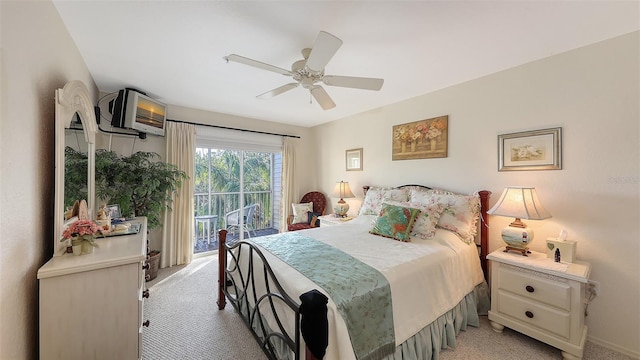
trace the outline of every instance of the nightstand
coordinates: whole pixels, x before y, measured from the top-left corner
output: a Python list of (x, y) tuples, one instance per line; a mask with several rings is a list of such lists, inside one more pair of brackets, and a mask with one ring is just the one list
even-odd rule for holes
[(587, 327), (584, 323), (587, 298), (586, 291), (591, 268), (590, 264), (584, 262), (566, 263), (557, 263), (547, 258), (545, 254), (532, 251), (530, 255), (525, 257), (518, 253), (505, 253), (502, 248), (488, 255), (487, 259), (491, 261), (491, 309), (488, 316), (494, 331), (501, 333), (505, 326), (562, 350), (563, 359), (572, 360), (582, 358), (587, 335)]
[(334, 226), (343, 224), (354, 219), (356, 217), (344, 217), (344, 218), (333, 216), (335, 215), (332, 214), (328, 215), (324, 215), (319, 217), (321, 227)]

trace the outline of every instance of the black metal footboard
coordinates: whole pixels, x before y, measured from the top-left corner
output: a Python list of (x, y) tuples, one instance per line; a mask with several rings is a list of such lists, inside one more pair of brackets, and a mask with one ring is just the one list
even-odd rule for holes
[[(262, 253), (254, 244), (244, 241), (240, 241), (230, 245), (226, 243), (227, 230), (219, 230), (219, 254), (218, 307), (220, 311), (225, 308), (227, 298), (235, 308), (267, 356), (271, 359), (281, 359), (285, 353), (293, 354), (296, 360), (300, 360), (300, 332), (301, 316), (299, 303), (295, 301), (285, 292)], [(294, 330), (286, 327), (285, 317), (293, 316), (295, 320)], [(272, 320), (269, 327), (266, 320), (267, 317)]]

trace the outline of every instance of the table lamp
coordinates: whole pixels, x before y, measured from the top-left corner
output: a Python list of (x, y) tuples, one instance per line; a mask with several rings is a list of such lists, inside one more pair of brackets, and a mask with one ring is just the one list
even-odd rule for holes
[(532, 229), (526, 229), (526, 224), (521, 219), (541, 220), (552, 217), (541, 204), (534, 187), (524, 187), (510, 186), (505, 189), (498, 201), (487, 213), (489, 214), (502, 216), (515, 217), (514, 221), (502, 230), (502, 239), (507, 244), (505, 252), (512, 250), (518, 251), (524, 256), (530, 253), (528, 245), (533, 239), (534, 234)]
[(334, 212), (337, 217), (345, 217), (349, 209), (349, 205), (344, 201), (344, 198), (354, 198), (355, 196), (351, 190), (348, 182), (341, 181), (337, 182), (332, 194), (333, 197), (339, 197), (340, 199), (334, 208)]

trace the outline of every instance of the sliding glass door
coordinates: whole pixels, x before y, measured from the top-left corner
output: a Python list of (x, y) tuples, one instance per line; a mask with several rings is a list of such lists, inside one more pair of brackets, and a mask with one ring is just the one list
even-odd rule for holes
[(218, 250), (217, 231), (225, 227), (228, 232), (228, 240), (233, 241), (250, 237), (279, 232), (279, 205), (281, 186), (281, 153), (210, 148), (212, 147), (197, 147), (196, 152), (194, 209), (195, 223), (194, 253), (202, 253)]

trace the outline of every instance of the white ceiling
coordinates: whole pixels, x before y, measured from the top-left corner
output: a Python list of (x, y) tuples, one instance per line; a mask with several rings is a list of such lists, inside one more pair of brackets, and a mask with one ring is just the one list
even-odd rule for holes
[[(99, 89), (108, 93), (126, 87), (134, 87), (163, 102), (193, 108), (308, 127), (334, 120), (413, 97), (572, 49), (638, 30), (639, 26), (639, 1), (459, 1), (455, 2), (413, 1), (74, 1), (54, 0), (55, 5), (82, 55)], [(291, 78), (238, 63), (226, 63), (222, 57), (234, 53), (286, 69), (296, 60), (302, 59), (301, 48), (311, 47), (320, 29), (341, 38), (344, 43), (325, 68), (325, 74), (382, 78), (386, 81), (380, 92), (327, 86), (323, 86), (338, 106), (325, 112), (314, 100), (311, 105), (309, 92), (300, 87), (268, 100), (256, 99), (257, 95), (290, 82)]]

